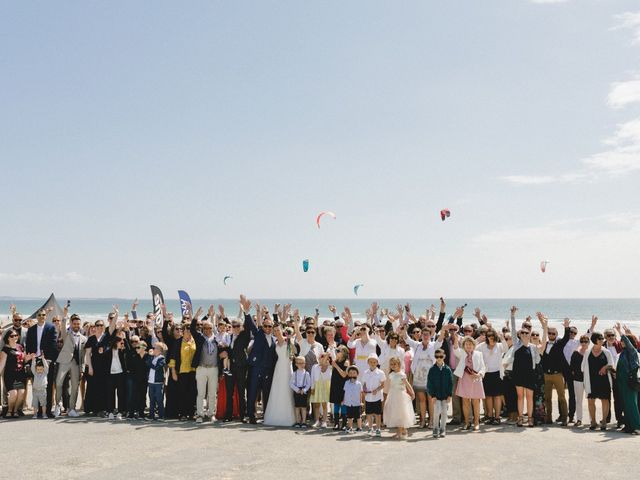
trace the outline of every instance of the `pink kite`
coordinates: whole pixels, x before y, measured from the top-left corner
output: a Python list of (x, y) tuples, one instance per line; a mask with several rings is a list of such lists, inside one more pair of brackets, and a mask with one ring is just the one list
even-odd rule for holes
[(319, 214), (318, 215), (316, 220), (317, 226), (319, 229), (320, 227), (320, 222), (321, 218), (325, 215), (329, 215), (330, 216), (334, 219), (336, 219), (336, 214), (330, 211), (324, 211)]
[(444, 209), (440, 211), (440, 214), (442, 221), (445, 221), (446, 218), (450, 217), (450, 210), (446, 209)]
[(551, 262), (546, 261), (542, 261), (540, 264), (540, 269), (542, 273), (545, 273), (546, 271), (547, 264)]

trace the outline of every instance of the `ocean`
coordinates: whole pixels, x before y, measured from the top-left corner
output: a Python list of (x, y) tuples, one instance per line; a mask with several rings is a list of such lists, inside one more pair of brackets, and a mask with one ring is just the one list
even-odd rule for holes
[[(631, 329), (640, 333), (640, 299), (472, 299), (446, 299), (448, 315), (454, 311), (456, 306), (468, 304), (463, 321), (471, 323), (475, 319), (472, 314), (475, 307), (479, 307), (494, 325), (502, 325), (509, 317), (509, 310), (512, 305), (519, 306), (518, 319), (530, 315), (534, 317), (537, 311), (542, 311), (554, 323), (558, 325), (566, 317), (570, 318), (573, 324), (579, 327), (581, 331), (590, 325), (592, 314), (599, 317), (598, 330), (613, 326), (615, 322), (628, 323)], [(439, 310), (439, 299), (382, 299), (378, 300), (361, 298), (335, 298), (333, 299), (250, 299), (267, 305), (272, 312), (275, 303), (285, 304), (290, 302), (294, 308), (299, 308), (302, 314), (313, 315), (316, 305), (320, 310), (320, 318), (331, 318), (327, 305), (335, 305), (340, 313), (344, 306), (349, 306), (355, 319), (364, 318), (366, 309), (376, 300), (381, 308), (385, 307), (395, 311), (396, 304), (410, 303), (412, 310), (416, 316), (422, 313), (433, 303)], [(71, 299), (70, 313), (77, 313), (85, 320), (104, 319), (114, 304), (119, 304), (121, 314), (130, 309), (133, 300), (112, 298), (94, 299)], [(6, 298), (0, 299), (0, 322), (3, 326), (9, 322), (9, 304), (15, 303), (19, 312), (26, 316), (31, 314), (44, 303), (45, 299), (19, 299), (13, 300)], [(238, 316), (238, 299), (193, 299), (194, 310), (201, 306), (206, 310), (209, 305), (223, 305), (229, 317)], [(178, 299), (166, 299), (167, 309), (178, 316), (180, 311)], [(138, 311), (140, 315), (152, 310), (151, 299), (141, 299)], [(58, 298), (58, 302), (63, 306), (67, 299)]]

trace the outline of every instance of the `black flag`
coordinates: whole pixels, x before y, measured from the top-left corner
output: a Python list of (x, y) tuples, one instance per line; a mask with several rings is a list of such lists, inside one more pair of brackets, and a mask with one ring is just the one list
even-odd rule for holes
[(164, 321), (163, 312), (164, 300), (161, 290), (156, 286), (152, 285), (150, 286), (151, 290), (152, 298), (155, 317), (155, 321), (157, 326), (161, 326)]

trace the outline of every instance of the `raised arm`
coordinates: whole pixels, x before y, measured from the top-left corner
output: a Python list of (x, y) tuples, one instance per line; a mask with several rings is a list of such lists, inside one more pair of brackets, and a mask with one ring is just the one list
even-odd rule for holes
[(540, 354), (541, 354), (545, 351), (548, 339), (548, 319), (541, 312), (537, 312), (537, 316), (541, 324), (543, 331), (543, 333), (540, 345), (537, 347)]
[(256, 325), (251, 316), (250, 310), (251, 308), (251, 302), (244, 295), (240, 295), (240, 304), (241, 310), (244, 315), (244, 326), (245, 330), (250, 331), (254, 336), (258, 334), (258, 329)]

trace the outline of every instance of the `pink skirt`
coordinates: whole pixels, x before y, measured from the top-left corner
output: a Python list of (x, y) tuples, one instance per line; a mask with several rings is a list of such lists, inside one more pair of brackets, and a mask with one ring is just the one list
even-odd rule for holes
[(470, 374), (464, 371), (463, 377), (458, 380), (457, 385), (456, 391), (456, 395), (462, 398), (473, 399), (484, 399), (485, 396), (482, 379), (474, 380)]

